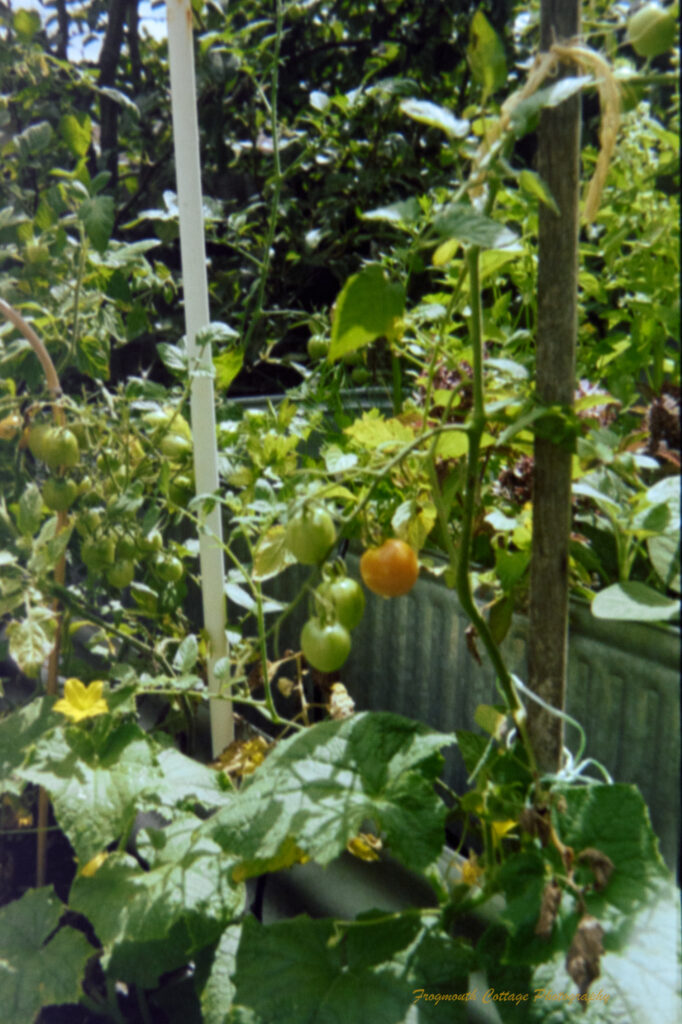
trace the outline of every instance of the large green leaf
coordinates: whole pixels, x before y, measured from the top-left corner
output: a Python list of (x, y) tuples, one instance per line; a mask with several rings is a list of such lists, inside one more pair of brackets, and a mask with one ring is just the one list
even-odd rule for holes
[(434, 227), (441, 236), (457, 239), (467, 245), (472, 245), (487, 249), (505, 248), (516, 242), (518, 236), (505, 226), (494, 221), (463, 203), (452, 203), (435, 218)]
[(669, 509), (669, 525), (661, 535), (649, 538), (647, 544), (650, 558), (656, 571), (665, 585), (679, 592), (682, 588), (680, 581), (680, 487), (679, 476), (665, 478), (647, 490), (647, 498), (655, 507), (658, 502), (664, 502)]
[(147, 986), (155, 984), (160, 973), (182, 965), (198, 950), (217, 940), (226, 925), (243, 907), (243, 887), (232, 884), (227, 876), (227, 866), (222, 849), (204, 835), (197, 835), (198, 818), (185, 812), (163, 829), (141, 832), (136, 847), (150, 870), (143, 870), (136, 859), (126, 854), (115, 853), (109, 856), (91, 877), (78, 876), (71, 889), (70, 907), (88, 916), (105, 951), (104, 963), (118, 977)]
[(0, 1004), (3, 1024), (31, 1024), (41, 1007), (57, 1004), (76, 1003), (81, 993), (80, 986), (86, 962), (94, 951), (83, 934), (70, 927), (63, 927), (48, 941), (49, 936), (54, 932), (65, 909), (51, 887), (29, 890), (21, 898), (0, 909)]
[(234, 857), (240, 878), (294, 862), (299, 851), (324, 865), (343, 852), (347, 843), (369, 819), (383, 835), (392, 853), (410, 868), (423, 869), (435, 859), (444, 841), (445, 805), (434, 795), (433, 782), (443, 764), (439, 749), (455, 740), (452, 736), (437, 733), (416, 722), (386, 713), (359, 714), (348, 720), (323, 722), (280, 743), (253, 775), (247, 778), (237, 797), (205, 825), (206, 831)]
[(422, 925), (417, 915), (409, 911), (404, 914), (369, 916), (351, 927), (338, 926), (333, 920), (312, 920), (302, 917), (264, 927), (251, 918), (245, 920), (237, 960), (235, 1003), (253, 1011), (260, 1024), (352, 1024), (369, 1021), (375, 1024), (403, 1024), (409, 1017), (410, 1021), (465, 1021), (467, 1002), (462, 998), (440, 1003), (425, 998), (427, 993), (466, 996), (471, 953), (467, 944), (451, 938), (435, 926)]
[(241, 933), (241, 924), (231, 924), (222, 934), (214, 952), (209, 975), (201, 993), (201, 1004), (204, 1024), (224, 1024), (227, 1015), (233, 1003), (235, 988), (232, 978), (236, 968), (236, 959)]
[(31, 482), (24, 490), (20, 498), (16, 514), (16, 523), (22, 535), (26, 537), (31, 536), (37, 532), (41, 524), (43, 504), (41, 492), (35, 483)]
[(562, 841), (573, 848), (577, 854), (586, 848), (599, 850), (609, 857), (614, 867), (610, 880), (602, 892), (587, 896), (588, 909), (598, 917), (609, 905), (626, 914), (636, 911), (648, 899), (648, 891), (656, 888), (667, 873), (658, 848), (658, 841), (651, 827), (647, 808), (641, 795), (635, 786), (623, 784), (592, 784), (583, 788), (562, 788), (562, 810), (554, 810), (554, 822)]
[(29, 764), (17, 771), (24, 779), (44, 786), (51, 796), (58, 822), (70, 841), (81, 864), (85, 864), (130, 827), (138, 810), (151, 807), (172, 808), (189, 797), (213, 807), (230, 798), (222, 789), (217, 774), (171, 748), (161, 751), (138, 726), (126, 723), (113, 730), (102, 752), (89, 751), (79, 739), (79, 730), (68, 730), (68, 740), (62, 730), (44, 738), (36, 750)]
[(648, 622), (667, 621), (677, 618), (680, 612), (680, 605), (678, 601), (669, 599), (646, 584), (636, 581), (629, 581), (611, 585), (598, 593), (593, 600), (591, 607), (592, 613), (596, 618)]
[(404, 311), (405, 298), (403, 285), (389, 281), (380, 265), (372, 264), (348, 279), (337, 299), (332, 328), (331, 341), (328, 358), (333, 361), (383, 336), (390, 338), (394, 336)]
[(110, 345), (108, 337), (101, 335), (88, 335), (83, 336), (78, 339), (76, 355), (76, 361), (79, 370), (96, 380), (108, 380), (110, 372), (109, 368), (110, 358)]
[(611, 950), (612, 941), (607, 929), (603, 941), (605, 952), (600, 961), (600, 976), (591, 985), (586, 997), (586, 1007), (583, 1013), (579, 1012), (578, 992), (565, 967), (563, 955), (537, 968), (532, 978), (530, 1003), (527, 1016), (520, 1017), (500, 1006), (504, 1021), (513, 1024), (523, 1021), (532, 1024), (573, 1024), (578, 1018), (586, 1024), (658, 1024), (663, 1021), (675, 1024), (682, 1022), (682, 994), (680, 990), (680, 927), (679, 892), (672, 883), (663, 883), (652, 891), (639, 910), (627, 920), (627, 940), (620, 950)]
[(24, 8), (20, 8), (13, 13), (13, 26), (18, 38), (23, 42), (30, 42), (36, 34), (40, 31), (42, 24), (40, 16), (36, 10), (29, 10)]
[(114, 224), (115, 214), (114, 199), (110, 196), (100, 195), (93, 198), (88, 198), (83, 201), (79, 209), (79, 217), (83, 222), (88, 239), (96, 249), (101, 252), (105, 249), (110, 239)]
[(20, 793), (24, 786), (23, 781), (15, 773), (30, 755), (32, 748), (47, 732), (61, 722), (61, 716), (51, 710), (55, 700), (51, 697), (43, 697), (28, 704), (0, 720), (0, 779), (2, 779), (2, 792)]

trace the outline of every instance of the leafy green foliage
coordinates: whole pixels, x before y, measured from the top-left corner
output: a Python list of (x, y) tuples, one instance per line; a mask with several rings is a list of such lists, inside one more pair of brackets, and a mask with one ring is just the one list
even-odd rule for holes
[[(221, 792), (216, 775), (190, 761), (186, 764), (187, 774), (183, 779), (181, 772), (166, 775), (164, 758), (159, 763), (147, 736), (133, 724), (122, 724), (110, 733), (98, 752), (78, 732), (54, 732), (50, 742), (43, 744), (28, 766), (19, 770), (26, 780), (43, 785), (51, 795), (59, 823), (69, 839), (80, 862), (84, 865), (114, 840), (128, 833), (133, 824), (136, 812), (142, 806), (175, 807), (191, 796), (201, 800), (208, 794), (219, 801)], [(179, 754), (171, 752), (169, 768), (173, 769)]]
[(71, 888), (70, 905), (90, 920), (104, 949), (104, 963), (115, 975), (147, 987), (153, 987), (161, 973), (181, 966), (195, 953), (218, 939), (227, 922), (241, 911), (244, 897), (241, 887), (230, 882), (221, 848), (206, 838), (197, 838), (198, 819), (192, 814), (179, 814), (163, 829), (149, 830), (138, 837), (137, 851), (149, 868), (141, 872), (137, 859), (126, 854), (112, 853), (91, 877), (78, 877)]
[[(330, 921), (298, 918), (264, 927), (247, 918), (237, 958), (235, 1002), (254, 1010), (260, 1024), (283, 1020), (287, 1024), (317, 1021), (323, 1024), (367, 1018), (390, 1024), (404, 1019), (409, 1007), (415, 1003), (415, 991), (426, 987), (447, 994), (466, 992), (471, 956), (466, 944), (445, 935), (437, 926), (420, 922), (418, 915), (407, 913), (403, 916), (372, 914), (347, 926)], [(417, 1001), (416, 1021), (436, 1020), (444, 1007)], [(466, 1002), (448, 1002), (448, 1020), (465, 1020)], [(261, 972), (264, 961), (269, 965), (266, 979)]]
[(357, 715), (346, 721), (322, 723), (279, 744), (258, 771), (245, 781), (238, 796), (206, 824), (206, 832), (234, 858), (239, 877), (261, 874), (270, 861), (277, 862), (293, 843), (308, 857), (324, 865), (340, 854), (350, 839), (359, 832), (364, 821), (369, 820), (384, 837), (393, 854), (407, 866), (422, 870), (436, 858), (443, 841), (445, 807), (431, 790), (442, 763), (437, 750), (452, 741), (450, 737), (434, 733), (419, 724), (387, 714)]
[(86, 962), (93, 953), (93, 949), (83, 934), (68, 926), (58, 927), (63, 908), (51, 888), (29, 890), (19, 899), (0, 910), (0, 995), (3, 1005), (3, 1015), (8, 1024), (22, 1024), (34, 1020), (41, 1007), (78, 1002), (81, 991), (81, 982)]
[[(55, 361), (66, 396), (61, 405), (81, 451), (63, 482), (73, 497), (66, 517), (49, 515), (44, 466), (29, 437), (49, 420), (41, 370), (25, 339), (7, 325), (0, 327), (0, 614), (9, 617), (1, 639), (21, 669), (37, 679), (57, 637), (54, 599), (62, 603), (60, 674), (84, 676), (97, 716), (74, 712), (69, 726), (44, 696), (2, 714), (0, 748), (5, 792), (17, 798), (28, 784), (43, 786), (79, 862), (67, 903), (95, 928), (107, 981), (133, 985), (147, 1016), (241, 1022), (464, 1019), (464, 995), (473, 969), (522, 994), (545, 984), (576, 992), (563, 966), (585, 907), (604, 924), (603, 978), (612, 978), (618, 1015), (630, 1013), (622, 977), (637, 991), (636, 1019), (650, 991), (623, 946), (641, 929), (667, 935), (666, 882), (645, 807), (631, 787), (582, 784), (583, 762), (540, 785), (522, 738), (506, 667), (494, 662), (507, 702), (475, 714), (487, 736), (460, 731), (456, 737), (474, 788), (443, 803), (435, 788), (449, 737), (390, 714), (355, 714), (346, 689), (305, 671), (298, 651), (279, 650), (280, 627), (320, 582), (317, 564), (305, 583), (292, 571), (284, 527), (299, 507), (325, 504), (340, 542), (379, 543), (389, 536), (448, 554), (447, 578), (469, 602), (470, 614), (493, 656), (529, 586), (533, 436), (570, 446), (575, 456), (573, 581), (599, 615), (662, 620), (677, 615), (679, 529), (674, 400), (679, 381), (673, 346), (679, 331), (676, 102), (667, 103), (665, 72), (645, 97), (634, 57), (617, 55), (628, 106), (597, 219), (581, 238), (579, 387), (575, 407), (541, 407), (533, 393), (537, 208), (555, 201), (531, 166), (539, 112), (581, 92), (589, 112), (594, 83), (588, 74), (552, 82), (521, 102), (498, 137), (499, 104), (534, 48), (535, 10), (516, 5), (324, 0), (265, 9), (259, 0), (235, 0), (226, 6), (193, 4), (213, 320), (197, 340), (212, 345), (217, 408), (222, 504), (231, 647), (214, 672), (224, 693), (271, 731), (236, 740), (209, 769), (176, 749), (192, 750), (196, 708), (205, 698), (206, 645), (196, 612), (196, 530), (205, 503), (194, 495), (192, 438), (186, 408), (191, 379), (177, 294), (178, 200), (174, 192), (165, 46), (137, 35), (131, 12), (114, 80), (48, 51), (37, 15), (16, 10), (2, 48), (0, 291), (33, 324)], [(385, 850), (429, 882), (439, 906), (339, 920), (294, 919), (263, 926), (244, 914), (244, 880), (307, 861), (327, 866), (346, 850), (383, 860)], [(48, 1003), (76, 1000), (90, 946), (68, 926), (54, 933), (62, 908), (41, 889), (0, 911), (19, 944), (4, 951), (0, 985), (25, 1022)], [(591, 6), (585, 32), (614, 55), (626, 27), (621, 7)], [(497, 895), (505, 906), (475, 945), (449, 934), (458, 917)], [(447, 821), (475, 838), (467, 860), (437, 869)], [(567, 1020), (566, 1006), (499, 1004), (503, 1019)], [(268, 390), (295, 382), (278, 406), (235, 407), (236, 389)], [(349, 380), (381, 386), (382, 408), (364, 391), (353, 405), (341, 388)], [(463, 577), (473, 558), (487, 613), (482, 618)], [(101, 29), (105, 5), (92, 3), (66, 16)], [(166, 973), (191, 964), (174, 1007)], [(667, 989), (652, 1006), (666, 1020), (673, 1000)], [(281, 599), (270, 597), (270, 580), (286, 571)], [(161, 817), (138, 833), (137, 815), (151, 810)], [(91, 987), (87, 993), (103, 1016), (113, 1011)], [(145, 733), (136, 718), (152, 708), (154, 727)], [(482, 293), (470, 285), (474, 249)], [(561, 904), (547, 910), (548, 885)]]

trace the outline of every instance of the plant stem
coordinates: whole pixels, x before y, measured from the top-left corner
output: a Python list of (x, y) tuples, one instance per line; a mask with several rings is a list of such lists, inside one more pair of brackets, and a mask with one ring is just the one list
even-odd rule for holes
[(256, 307), (249, 316), (250, 323), (243, 344), (244, 357), (249, 357), (254, 332), (261, 319), (267, 278), (270, 267), (272, 246), (275, 238), (283, 178), (281, 166), (279, 143), (278, 108), (279, 60), (283, 28), (283, 11), (282, 0), (276, 0), (275, 32), (271, 79), (270, 116), (270, 130), (273, 150), (274, 180), (267, 231), (264, 246), (264, 255), (261, 263), (256, 302)]
[(80, 321), (79, 317), (80, 309), (80, 294), (85, 270), (85, 266), (87, 251), (87, 237), (81, 224), (81, 242), (78, 262), (77, 275), (74, 292), (73, 315), (73, 326), (72, 337), (70, 347), (70, 358), (75, 359), (77, 351), (80, 329)]
[[(534, 754), (527, 735), (524, 710), (505, 662), (485, 620), (478, 609), (472, 595), (469, 569), (478, 479), (480, 444), (485, 425), (485, 406), (483, 386), (483, 341), (479, 270), (479, 248), (473, 247), (466, 253), (469, 272), (471, 317), (470, 332), (473, 354), (473, 411), (468, 434), (469, 445), (467, 459), (466, 480), (459, 551), (455, 552), (451, 541), (451, 563), (456, 575), (456, 589), (460, 604), (472, 623), (488, 654), (509, 710), (514, 719), (526, 751), (531, 771), (536, 771)], [(438, 487), (435, 495), (442, 508), (442, 496)]]
[(282, 721), (274, 705), (270, 683), (266, 639), (265, 622), (263, 608), (262, 588), (259, 583), (255, 583), (254, 588), (256, 599), (257, 620), (261, 666), (261, 671), (263, 679), (266, 707), (273, 723), (278, 725)]

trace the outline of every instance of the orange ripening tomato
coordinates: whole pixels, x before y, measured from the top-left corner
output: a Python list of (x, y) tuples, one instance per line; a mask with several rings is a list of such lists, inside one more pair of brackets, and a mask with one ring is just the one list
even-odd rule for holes
[(379, 547), (367, 549), (361, 557), (360, 570), (364, 584), (374, 593), (384, 597), (396, 597), (406, 595), (415, 584), (419, 573), (419, 567), (416, 552), (405, 542), (398, 539), (388, 539)]

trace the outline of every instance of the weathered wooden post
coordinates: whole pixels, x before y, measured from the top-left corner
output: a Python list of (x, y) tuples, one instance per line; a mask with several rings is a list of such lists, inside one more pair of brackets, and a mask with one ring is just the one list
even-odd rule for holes
[[(538, 170), (554, 197), (559, 213), (541, 203), (539, 214), (538, 322), (536, 345), (536, 386), (539, 401), (546, 404), (559, 403), (566, 406), (573, 402), (577, 329), (577, 293), (579, 198), (580, 96), (575, 94), (557, 107), (543, 110), (539, 128)], [(566, 683), (568, 616), (568, 561), (571, 515), (571, 453), (548, 439), (536, 437), (534, 449), (535, 459), (530, 609), (529, 685), (542, 699), (558, 709), (564, 708)], [(563, 722), (531, 701), (528, 708), (529, 733), (540, 769), (552, 771), (559, 767), (563, 742)], [(566, 42), (580, 33), (580, 0), (541, 0), (541, 50), (546, 53), (553, 43)]]

